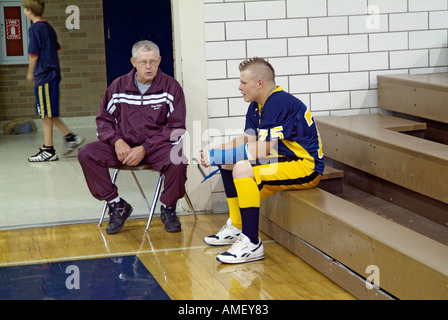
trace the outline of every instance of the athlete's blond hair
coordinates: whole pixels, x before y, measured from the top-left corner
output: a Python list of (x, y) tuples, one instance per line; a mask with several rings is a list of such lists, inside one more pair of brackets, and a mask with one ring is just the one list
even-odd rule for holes
[(242, 72), (245, 70), (250, 68), (252, 72), (252, 78), (255, 80), (262, 79), (265, 81), (271, 81), (275, 84), (275, 70), (269, 62), (262, 58), (255, 57), (246, 60), (240, 63), (239, 67), (239, 71)]

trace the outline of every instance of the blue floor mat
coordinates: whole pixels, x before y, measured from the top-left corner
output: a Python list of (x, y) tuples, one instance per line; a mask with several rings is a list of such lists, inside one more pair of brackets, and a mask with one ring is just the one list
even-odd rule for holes
[(70, 261), (31, 265), (7, 267), (0, 268), (0, 300), (40, 300), (47, 299), (70, 300), (166, 300), (170, 299), (151, 274), (136, 256), (121, 256), (119, 257)]

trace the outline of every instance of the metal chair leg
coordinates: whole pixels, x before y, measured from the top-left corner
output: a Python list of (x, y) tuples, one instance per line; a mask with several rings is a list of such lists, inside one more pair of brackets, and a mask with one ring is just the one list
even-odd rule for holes
[[(107, 201), (105, 201), (103, 207), (102, 213), (100, 218), (98, 226), (101, 227), (104, 217), (107, 207)], [(117, 168), (114, 172), (111, 182), (113, 183), (111, 184), (115, 184), (116, 179), (118, 174), (120, 170), (118, 169)]]
[(193, 213), (194, 217), (194, 220), (197, 220), (198, 219), (195, 211), (192, 204), (190, 199), (187, 193), (186, 192), (184, 197), (187, 203), (190, 208), (190, 209)]
[(158, 201), (161, 190), (161, 187), (164, 177), (162, 174), (159, 177), (159, 179), (156, 188), (153, 199), (150, 209), (150, 211), (146, 227), (145, 232), (147, 232), (149, 228), (155, 209), (157, 201)]
[(148, 211), (149, 213), (151, 209), (148, 202), (145, 194), (138, 180), (133, 171), (130, 171), (130, 173), (133, 179), (136, 186), (140, 192), (141, 195), (148, 209)]
[[(150, 224), (155, 211), (156, 205), (160, 195), (162, 184), (163, 184), (164, 176), (160, 174), (154, 195), (151, 205), (150, 205), (142, 188), (134, 172), (131, 169), (130, 173), (136, 186), (140, 193), (149, 211), (149, 215), (145, 231), (146, 233), (149, 229)], [(198, 218), (191, 201), (187, 193), (186, 192), (184, 197), (188, 205), (194, 216), (194, 219), (197, 220)], [(107, 208), (107, 201), (105, 201), (103, 207), (102, 213), (99, 222), (98, 226), (101, 227)], [(115, 184), (120, 169), (116, 169), (111, 180), (112, 183)]]

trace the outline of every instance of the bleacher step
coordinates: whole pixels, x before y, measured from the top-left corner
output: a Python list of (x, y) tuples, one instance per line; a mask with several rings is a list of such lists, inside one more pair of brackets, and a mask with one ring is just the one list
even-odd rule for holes
[[(369, 266), (377, 267), (380, 273), (380, 288), (399, 299), (448, 299), (448, 247), (411, 230), (340, 198), (319, 188), (309, 190), (278, 192), (264, 200), (261, 209), (261, 230), (284, 245), (310, 264), (316, 264), (311, 256), (303, 256), (294, 249), (299, 240), (309, 244), (339, 262), (353, 272), (366, 278), (371, 274), (367, 271)], [(329, 277), (352, 293), (360, 298), (386, 298), (377, 292), (367, 289), (362, 281), (354, 282), (352, 277), (332, 276), (330, 271)], [(322, 263), (316, 263), (322, 268)], [(326, 268), (332, 268), (329, 263)]]
[(351, 119), (364, 123), (367, 125), (371, 125), (376, 126), (398, 132), (404, 132), (421, 131), (427, 129), (426, 123), (401, 118), (378, 113), (379, 114), (367, 114), (350, 116)]
[(396, 132), (372, 125), (367, 125), (363, 122), (355, 121), (349, 117), (327, 116), (314, 117), (322, 139), (325, 156), (403, 187), (448, 204), (448, 155), (448, 146), (441, 144)]
[(389, 75), (382, 75), (378, 76), (378, 89), (379, 107), (383, 109), (419, 117), (445, 123), (448, 123), (448, 73), (435, 73), (431, 74), (423, 74), (411, 75), (407, 74)]

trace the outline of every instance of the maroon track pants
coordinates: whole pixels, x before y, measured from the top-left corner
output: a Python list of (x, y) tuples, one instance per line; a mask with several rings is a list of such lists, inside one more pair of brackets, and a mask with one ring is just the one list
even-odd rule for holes
[[(118, 187), (112, 183), (109, 171), (109, 167), (116, 166), (121, 164), (116, 155), (114, 147), (101, 141), (96, 141), (83, 146), (79, 149), (78, 158), (80, 163), (89, 189), (91, 193), (96, 199), (110, 201), (118, 197)], [(186, 160), (185, 156), (180, 155), (183, 160), (180, 164), (173, 164), (170, 158), (171, 145), (146, 155), (142, 162), (148, 164), (155, 170), (164, 175), (164, 188), (160, 197), (160, 201), (167, 206), (172, 206), (176, 204), (178, 199), (183, 198), (185, 194), (185, 183), (187, 179), (186, 173), (187, 169)]]

